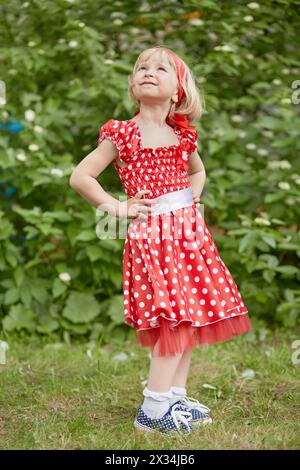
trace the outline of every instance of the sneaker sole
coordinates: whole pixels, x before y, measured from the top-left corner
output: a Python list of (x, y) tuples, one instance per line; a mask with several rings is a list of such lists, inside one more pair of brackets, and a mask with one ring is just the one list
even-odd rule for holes
[(155, 429), (149, 428), (141, 424), (135, 420), (134, 423), (135, 428), (139, 431), (143, 431), (151, 433), (157, 433), (157, 430)]
[(169, 437), (173, 437), (175, 438), (182, 435), (189, 434), (189, 432), (182, 432), (174, 430), (164, 433), (160, 431), (157, 429), (148, 428), (148, 427), (143, 425), (135, 420), (134, 422), (134, 426), (138, 431), (143, 432), (153, 433), (161, 436), (164, 435)]

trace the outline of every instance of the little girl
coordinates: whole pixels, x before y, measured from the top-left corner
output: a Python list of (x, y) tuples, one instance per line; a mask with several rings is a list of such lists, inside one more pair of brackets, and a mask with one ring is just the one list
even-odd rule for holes
[[(148, 380), (143, 392), (144, 400), (139, 409), (134, 424), (138, 430), (165, 433), (192, 432), (199, 425), (211, 423), (210, 408), (187, 396), (186, 383), (193, 349), (199, 345), (229, 340), (252, 329), (247, 309), (232, 276), (222, 260), (198, 207), (206, 176), (204, 167), (197, 150), (197, 132), (189, 123), (202, 115), (201, 99), (191, 72), (185, 62), (169, 49), (159, 46), (142, 51), (129, 78), (129, 95), (137, 106), (134, 118), (125, 120), (110, 119), (100, 128), (98, 147), (81, 161), (71, 175), (69, 184), (95, 207), (105, 204), (107, 212), (121, 218), (132, 217), (127, 233), (123, 251), (123, 282), (124, 322), (135, 329), (139, 346), (151, 348), (151, 362)], [(118, 201), (103, 190), (96, 178), (110, 163), (114, 165), (128, 197), (126, 201)]]

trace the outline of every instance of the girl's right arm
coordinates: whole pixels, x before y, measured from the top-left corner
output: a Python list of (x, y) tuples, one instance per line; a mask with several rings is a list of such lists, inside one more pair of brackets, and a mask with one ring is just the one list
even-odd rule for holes
[[(119, 153), (115, 144), (108, 139), (104, 139), (101, 143), (80, 162), (73, 171), (69, 180), (69, 185), (85, 199), (95, 207), (107, 212), (111, 215), (118, 217), (124, 217), (135, 218), (139, 212), (149, 213), (153, 210), (151, 206), (152, 202), (151, 199), (143, 199), (141, 202), (141, 197), (151, 190), (142, 190), (137, 193), (135, 197), (124, 201), (119, 201), (108, 194), (101, 186), (96, 179), (106, 168), (110, 164), (118, 157)], [(145, 220), (148, 217), (142, 213), (140, 217)]]
[(84, 158), (80, 162), (73, 171), (69, 180), (69, 185), (85, 199), (95, 207), (99, 207), (101, 204), (105, 204), (105, 211), (112, 215), (119, 216), (119, 209), (120, 201), (114, 198), (107, 193), (98, 182), (96, 179), (106, 168), (111, 163), (118, 157), (118, 150), (115, 144), (108, 139), (104, 139), (97, 147)]

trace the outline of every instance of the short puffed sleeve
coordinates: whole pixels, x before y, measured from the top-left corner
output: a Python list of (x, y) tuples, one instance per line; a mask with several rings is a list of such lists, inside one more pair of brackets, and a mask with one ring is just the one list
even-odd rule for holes
[(131, 152), (130, 136), (128, 132), (128, 128), (126, 126), (126, 122), (112, 119), (110, 119), (100, 128), (99, 132), (98, 145), (105, 139), (111, 140), (116, 146), (118, 150), (119, 154), (119, 159), (125, 162), (130, 158)]
[(183, 130), (182, 141), (184, 145), (184, 148), (189, 155), (197, 150), (197, 143), (198, 135), (196, 129), (185, 129)]
[(120, 141), (119, 128), (118, 121), (116, 121), (112, 119), (111, 119), (104, 124), (103, 124), (99, 131), (98, 146), (103, 140), (107, 139), (114, 143), (118, 149), (119, 153), (120, 154), (123, 150), (123, 146), (121, 140)]
[(198, 135), (196, 130), (194, 129), (185, 129), (182, 131), (181, 140), (182, 145), (181, 162), (182, 162), (185, 169), (188, 170), (189, 162), (189, 158), (191, 154), (197, 150), (197, 141)]

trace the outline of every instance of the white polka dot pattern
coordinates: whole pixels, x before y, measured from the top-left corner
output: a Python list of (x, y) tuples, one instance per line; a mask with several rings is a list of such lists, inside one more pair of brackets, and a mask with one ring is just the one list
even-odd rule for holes
[[(232, 276), (222, 260), (216, 246), (201, 214), (194, 203), (190, 206), (151, 216), (145, 222), (135, 218), (129, 225), (123, 251), (123, 282), (124, 320), (127, 325), (135, 328), (138, 333), (152, 335), (150, 343), (155, 344), (152, 333), (163, 330), (165, 324), (174, 332), (190, 326), (197, 330), (201, 342), (206, 339), (202, 334), (206, 332), (209, 343), (231, 338), (233, 334), (240, 334), (250, 329), (250, 321), (247, 315), (248, 311)], [(190, 187), (190, 182), (187, 174), (189, 155), (197, 149), (197, 133), (189, 130), (177, 128), (179, 144), (155, 149), (142, 148), (140, 132), (131, 120), (121, 121), (111, 119), (100, 128), (98, 144), (106, 138), (115, 143), (119, 152), (119, 156), (126, 166), (122, 168), (114, 163), (125, 191), (129, 197), (134, 197), (137, 191), (148, 188), (151, 192), (144, 196), (149, 199)], [(185, 336), (185, 341), (191, 344), (192, 339)], [(170, 345), (170, 341), (164, 341)]]
[(133, 197), (140, 189), (148, 189), (152, 192), (147, 194), (147, 198), (154, 198), (161, 195), (189, 187), (190, 183), (187, 177), (189, 155), (197, 149), (197, 132), (188, 129), (176, 128), (176, 132), (179, 140), (179, 146), (178, 144), (167, 147), (159, 147), (154, 151), (150, 148), (142, 148), (138, 128), (134, 123), (129, 120), (122, 121), (111, 119), (100, 128), (98, 141), (98, 145), (105, 139), (112, 141), (116, 146), (119, 152), (119, 158), (128, 165), (121, 167), (114, 161), (115, 168), (120, 178), (125, 191), (129, 197)]
[[(199, 327), (221, 321), (248, 312), (231, 274), (220, 257), (216, 246), (207, 228), (201, 213), (193, 205), (188, 207), (150, 217), (145, 221), (135, 219), (130, 223), (123, 250), (124, 262), (123, 266), (125, 322), (139, 330), (151, 328), (159, 326), (161, 317), (170, 321), (176, 326), (183, 322), (188, 322), (193, 326)], [(165, 238), (158, 237), (163, 231)], [(175, 238), (179, 244), (174, 243)]]

